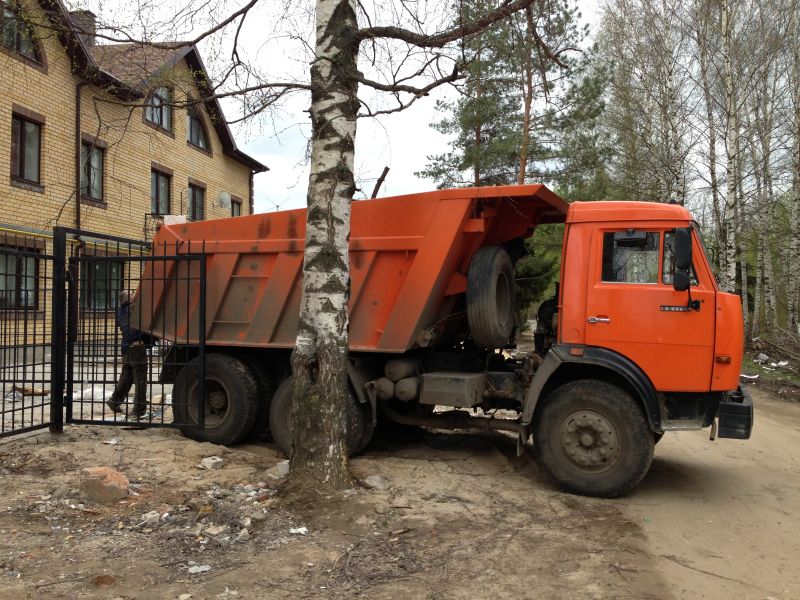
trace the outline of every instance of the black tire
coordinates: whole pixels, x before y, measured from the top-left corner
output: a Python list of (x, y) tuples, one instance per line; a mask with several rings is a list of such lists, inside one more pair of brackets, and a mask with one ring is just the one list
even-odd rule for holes
[(468, 273), (466, 294), (467, 316), (473, 340), (480, 348), (499, 348), (505, 346), (513, 335), (515, 325), (516, 291), (513, 266), (507, 252), (500, 246), (488, 246), (478, 250), (472, 257)]
[(663, 437), (665, 432), (659, 432), (653, 434), (654, 438), (654, 445), (659, 443)]
[(173, 391), (173, 409), (175, 422), (184, 434), (194, 440), (224, 445), (230, 445), (239, 442), (252, 431), (256, 418), (258, 405), (257, 384), (255, 378), (244, 362), (238, 358), (223, 354), (211, 353), (206, 355), (205, 374), (206, 399), (203, 429), (198, 428), (199, 416), (198, 383), (200, 376), (200, 363), (198, 358), (193, 359), (177, 375)]
[[(287, 457), (291, 455), (293, 443), (289, 424), (292, 386), (292, 378), (290, 377), (282, 382), (273, 396), (270, 408), (270, 428), (274, 442)], [(369, 442), (372, 436), (372, 427), (367, 424), (367, 411), (351, 391), (349, 398), (347, 420), (347, 438), (348, 454), (352, 456), (363, 449)]]
[(540, 463), (546, 472), (564, 489), (577, 494), (602, 497), (615, 497), (625, 494), (637, 485), (648, 471), (653, 458), (654, 438), (639, 404), (624, 390), (607, 382), (595, 380), (581, 380), (567, 383), (547, 395), (534, 423), (534, 443)]
[(247, 356), (242, 358), (247, 365), (254, 377), (257, 385), (257, 396), (258, 400), (256, 416), (253, 429), (247, 436), (252, 438), (271, 439), (269, 424), (269, 414), (271, 401), (275, 391), (275, 386), (271, 375), (265, 366), (258, 358), (251, 356)]
[(357, 455), (362, 453), (368, 446), (372, 440), (377, 427), (377, 420), (376, 416), (371, 409), (369, 405), (361, 403), (356, 399), (359, 411), (363, 416), (363, 430), (359, 441), (356, 447), (352, 453), (352, 455)]

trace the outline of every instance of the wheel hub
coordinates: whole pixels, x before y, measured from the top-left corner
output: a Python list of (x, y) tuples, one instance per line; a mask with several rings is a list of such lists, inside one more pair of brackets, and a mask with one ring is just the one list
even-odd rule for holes
[(227, 403), (227, 399), (224, 392), (216, 392), (211, 394), (208, 400), (209, 407), (212, 413), (217, 413), (223, 411), (225, 408)]
[[(204, 427), (207, 429), (219, 427), (226, 419), (230, 411), (229, 393), (223, 382), (210, 378), (206, 378), (206, 401), (204, 404)], [(190, 419), (192, 423), (199, 423), (198, 408), (200, 403), (199, 392), (199, 386), (195, 384), (192, 389), (188, 410)]]
[(604, 415), (597, 411), (589, 409), (572, 412), (566, 417), (562, 424), (560, 438), (563, 452), (573, 464), (583, 470), (592, 471), (600, 471), (605, 470), (613, 466), (620, 454), (620, 437), (614, 424)]

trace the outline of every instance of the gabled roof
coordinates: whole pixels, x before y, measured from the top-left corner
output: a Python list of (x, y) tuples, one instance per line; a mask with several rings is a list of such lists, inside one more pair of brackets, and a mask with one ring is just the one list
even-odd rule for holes
[(140, 43), (127, 43), (90, 46), (84, 43), (61, 0), (39, 0), (40, 4), (71, 59), (73, 73), (86, 80), (125, 100), (144, 98), (151, 90), (153, 82), (164, 70), (177, 64), (180, 60), (185, 59), (190, 69), (201, 98), (207, 98), (203, 103), (212, 121), (213, 126), (222, 144), (224, 153), (256, 172), (263, 172), (270, 169), (237, 148), (232, 134), (225, 121), (221, 106), (216, 98), (209, 98), (214, 93), (212, 84), (196, 46), (186, 42), (153, 45)]
[(140, 89), (146, 92), (148, 87), (149, 81), (165, 67), (170, 67), (176, 64), (194, 48), (188, 43), (177, 43), (173, 46), (165, 47), (133, 43), (117, 43), (102, 45), (93, 45), (88, 48), (93, 59), (100, 69), (112, 75), (131, 88)]

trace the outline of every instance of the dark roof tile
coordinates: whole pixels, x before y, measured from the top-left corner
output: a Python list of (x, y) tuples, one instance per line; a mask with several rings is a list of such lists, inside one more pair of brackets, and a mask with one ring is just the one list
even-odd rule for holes
[(165, 67), (173, 66), (193, 48), (190, 44), (178, 44), (168, 47), (163, 47), (137, 43), (96, 45), (89, 48), (92, 57), (100, 69), (110, 74), (127, 85), (136, 88), (140, 88), (152, 78), (159, 75)]

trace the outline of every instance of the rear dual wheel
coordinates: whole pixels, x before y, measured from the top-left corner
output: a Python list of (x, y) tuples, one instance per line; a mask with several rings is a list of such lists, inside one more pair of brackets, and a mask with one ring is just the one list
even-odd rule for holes
[[(291, 416), (290, 412), (292, 397), (292, 378), (290, 377), (283, 381), (274, 394), (270, 407), (269, 423), (273, 439), (280, 450), (287, 456), (291, 456), (293, 445), (290, 422)], [(354, 393), (351, 389), (348, 399), (346, 422), (346, 441), (349, 455), (352, 456), (362, 451), (370, 441), (374, 432), (374, 421), (369, 414), (367, 406), (359, 402)]]
[(638, 484), (647, 472), (653, 459), (654, 436), (638, 403), (624, 390), (608, 382), (593, 380), (582, 380), (568, 383), (551, 392), (545, 399), (534, 425), (534, 443), (539, 460), (545, 471), (564, 489), (578, 494), (605, 497), (615, 497), (625, 494)]

